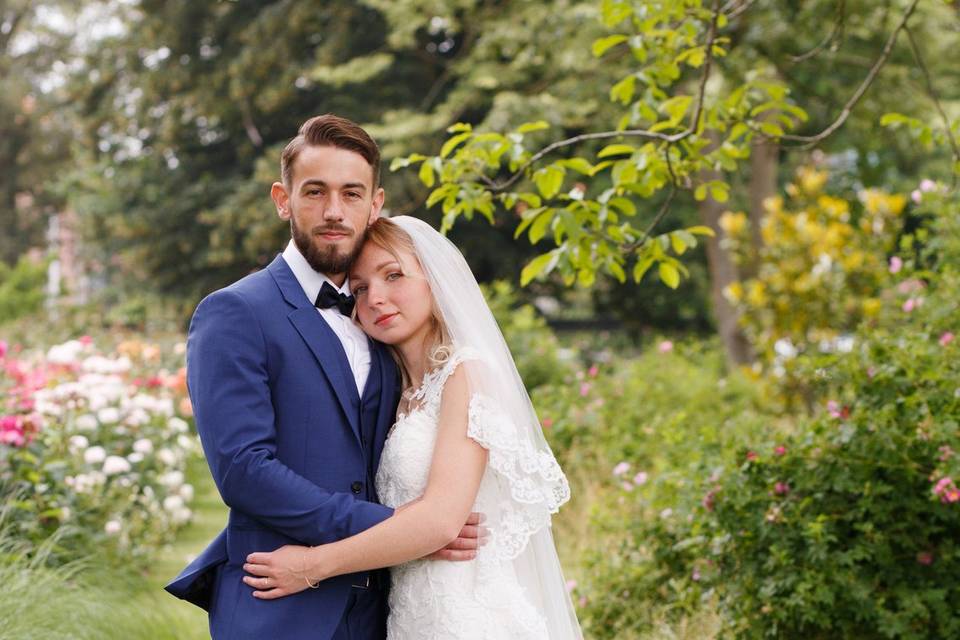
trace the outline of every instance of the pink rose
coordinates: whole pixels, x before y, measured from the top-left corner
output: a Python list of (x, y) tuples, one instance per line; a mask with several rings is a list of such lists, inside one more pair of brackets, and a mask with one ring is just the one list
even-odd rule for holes
[(915, 299), (911, 298), (906, 300), (903, 304), (902, 309), (905, 312), (911, 312), (916, 306)]
[(544, 429), (550, 429), (553, 425), (554, 422), (552, 418), (547, 417), (542, 420), (542, 425)]
[(581, 397), (585, 397), (589, 394), (591, 387), (590, 383), (583, 382), (585, 383), (581, 383), (579, 391)]
[(663, 340), (659, 345), (657, 350), (661, 353), (668, 353), (673, 350), (674, 346), (672, 341), (668, 340)]
[(901, 270), (903, 266), (903, 262), (901, 258), (897, 256), (892, 256), (889, 261), (889, 272), (892, 274), (896, 274)]
[(945, 347), (953, 341), (955, 337), (953, 333), (948, 331), (941, 335), (939, 339), (939, 344)]
[(916, 189), (911, 192), (911, 199), (914, 203), (919, 205), (922, 200), (922, 192), (918, 189)]
[(5, 340), (0, 340), (0, 359), (4, 359), (8, 351), (8, 344)]
[(934, 559), (933, 554), (927, 551), (917, 553), (916, 557), (916, 561), (920, 564), (925, 566), (929, 566), (933, 563)]
[(774, 453), (778, 456), (782, 456), (786, 454), (786, 448), (782, 445), (775, 447)]
[(933, 180), (929, 179), (923, 179), (920, 183), (920, 190), (923, 192), (930, 192), (935, 190), (937, 185)]
[(648, 479), (648, 473), (641, 471), (636, 474), (633, 479), (634, 485), (640, 486), (646, 483)]
[(589, 368), (588, 373), (590, 377), (596, 377), (598, 374), (599, 370), (597, 365), (594, 365)]
[(786, 495), (790, 492), (790, 488), (788, 484), (784, 482), (776, 482), (774, 489), (775, 494), (783, 496)]
[(613, 470), (613, 475), (617, 477), (624, 475), (628, 470), (629, 472), (630, 465), (627, 461), (622, 461), (616, 465)]

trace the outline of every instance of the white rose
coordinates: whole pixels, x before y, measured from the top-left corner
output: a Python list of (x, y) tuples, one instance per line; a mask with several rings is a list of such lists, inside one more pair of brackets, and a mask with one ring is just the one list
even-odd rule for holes
[(184, 508), (185, 506), (183, 499), (178, 495), (170, 495), (163, 500), (163, 509), (171, 513)]
[(120, 456), (112, 455), (106, 458), (103, 467), (103, 472), (108, 476), (128, 472), (132, 469), (130, 462), (125, 458)]
[(114, 407), (105, 407), (98, 412), (98, 417), (101, 423), (108, 424), (112, 424), (118, 422), (120, 418), (120, 411)]
[(178, 436), (177, 441), (178, 446), (182, 449), (189, 451), (193, 449), (195, 441), (192, 437), (187, 435), (182, 434)]
[(87, 449), (89, 446), (89, 440), (85, 436), (81, 435), (75, 435), (70, 437), (69, 442), (69, 446), (72, 451), (78, 451)]
[(154, 448), (153, 442), (149, 439), (145, 438), (142, 438), (133, 443), (133, 450), (139, 453), (144, 454), (149, 454), (153, 452)]
[(186, 433), (189, 429), (189, 425), (186, 421), (181, 418), (177, 417), (173, 417), (169, 419), (167, 424), (169, 429), (177, 433)]
[(126, 457), (128, 461), (133, 464), (138, 464), (144, 460), (144, 454), (137, 452), (133, 452)]
[(190, 484), (184, 484), (180, 487), (179, 492), (180, 496), (184, 499), (185, 502), (191, 502), (194, 497), (194, 487)]
[(178, 458), (176, 454), (171, 450), (167, 448), (161, 448), (157, 453), (157, 457), (160, 462), (167, 466), (171, 466), (176, 464)]
[(107, 534), (112, 536), (120, 533), (122, 527), (119, 521), (115, 520), (109, 520), (105, 525), (104, 529)]
[(184, 473), (174, 470), (164, 474), (159, 477), (159, 482), (163, 485), (172, 488), (180, 487), (184, 481)]
[(100, 446), (94, 446), (87, 449), (84, 453), (84, 461), (88, 464), (98, 464), (102, 462), (106, 459), (106, 452), (104, 448)]
[(174, 511), (172, 515), (172, 521), (176, 524), (182, 524), (188, 522), (192, 515), (192, 511), (188, 508), (184, 507)]

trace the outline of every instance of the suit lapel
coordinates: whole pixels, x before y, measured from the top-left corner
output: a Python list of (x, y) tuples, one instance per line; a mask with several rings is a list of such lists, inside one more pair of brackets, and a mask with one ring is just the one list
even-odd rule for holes
[(279, 255), (268, 267), (282, 293), (285, 300), (296, 308), (287, 316), (315, 357), (331, 386), (356, 438), (360, 442), (359, 419), (352, 407), (351, 392), (356, 395), (356, 385), (352, 377), (347, 375), (349, 364), (341, 342), (313, 305), (306, 297), (301, 286), (285, 261)]
[(380, 382), (381, 386), (380, 393), (380, 402), (376, 427), (377, 433), (374, 449), (373, 468), (375, 473), (379, 465), (379, 461), (386, 435), (395, 420), (397, 400), (397, 376), (396, 365), (384, 345), (371, 340), (371, 354), (379, 360)]

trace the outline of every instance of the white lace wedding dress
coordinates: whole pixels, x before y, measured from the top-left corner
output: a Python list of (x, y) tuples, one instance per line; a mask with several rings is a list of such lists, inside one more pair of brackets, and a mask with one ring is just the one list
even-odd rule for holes
[[(532, 531), (548, 523), (505, 518), (499, 530), (491, 532), (490, 543), (480, 548), (476, 560), (462, 562), (417, 560), (392, 568), (389, 601), (388, 640), (547, 640), (547, 620), (535, 605), (537, 594), (528, 593), (518, 581), (511, 547), (524, 544)], [(426, 487), (438, 426), (438, 417), (443, 386), (458, 364), (472, 357), (469, 352), (458, 352), (443, 366), (427, 375), (412, 400), (410, 412), (399, 416), (385, 444), (376, 478), (378, 494), (383, 504), (395, 508), (422, 496)], [(506, 429), (498, 429), (497, 411), (477, 393), (471, 398), (468, 435), (491, 451), (473, 511), (489, 513), (502, 508), (497, 499), (505, 474), (511, 474), (507, 465), (516, 462), (516, 445), (509, 461), (498, 455), (517, 443)], [(547, 474), (562, 473), (551, 456), (552, 466), (544, 464)], [(529, 461), (536, 467), (543, 461), (535, 458)]]

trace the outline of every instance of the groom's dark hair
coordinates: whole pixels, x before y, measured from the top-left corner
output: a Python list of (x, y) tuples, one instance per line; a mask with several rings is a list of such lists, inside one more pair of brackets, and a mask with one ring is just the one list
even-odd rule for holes
[(311, 118), (302, 124), (296, 137), (291, 140), (284, 149), (281, 156), (281, 174), (284, 185), (291, 187), (294, 161), (305, 146), (331, 146), (355, 152), (362, 156), (372, 168), (373, 176), (373, 190), (379, 186), (380, 168), (380, 151), (378, 146), (366, 131), (353, 121), (331, 114), (325, 114)]

